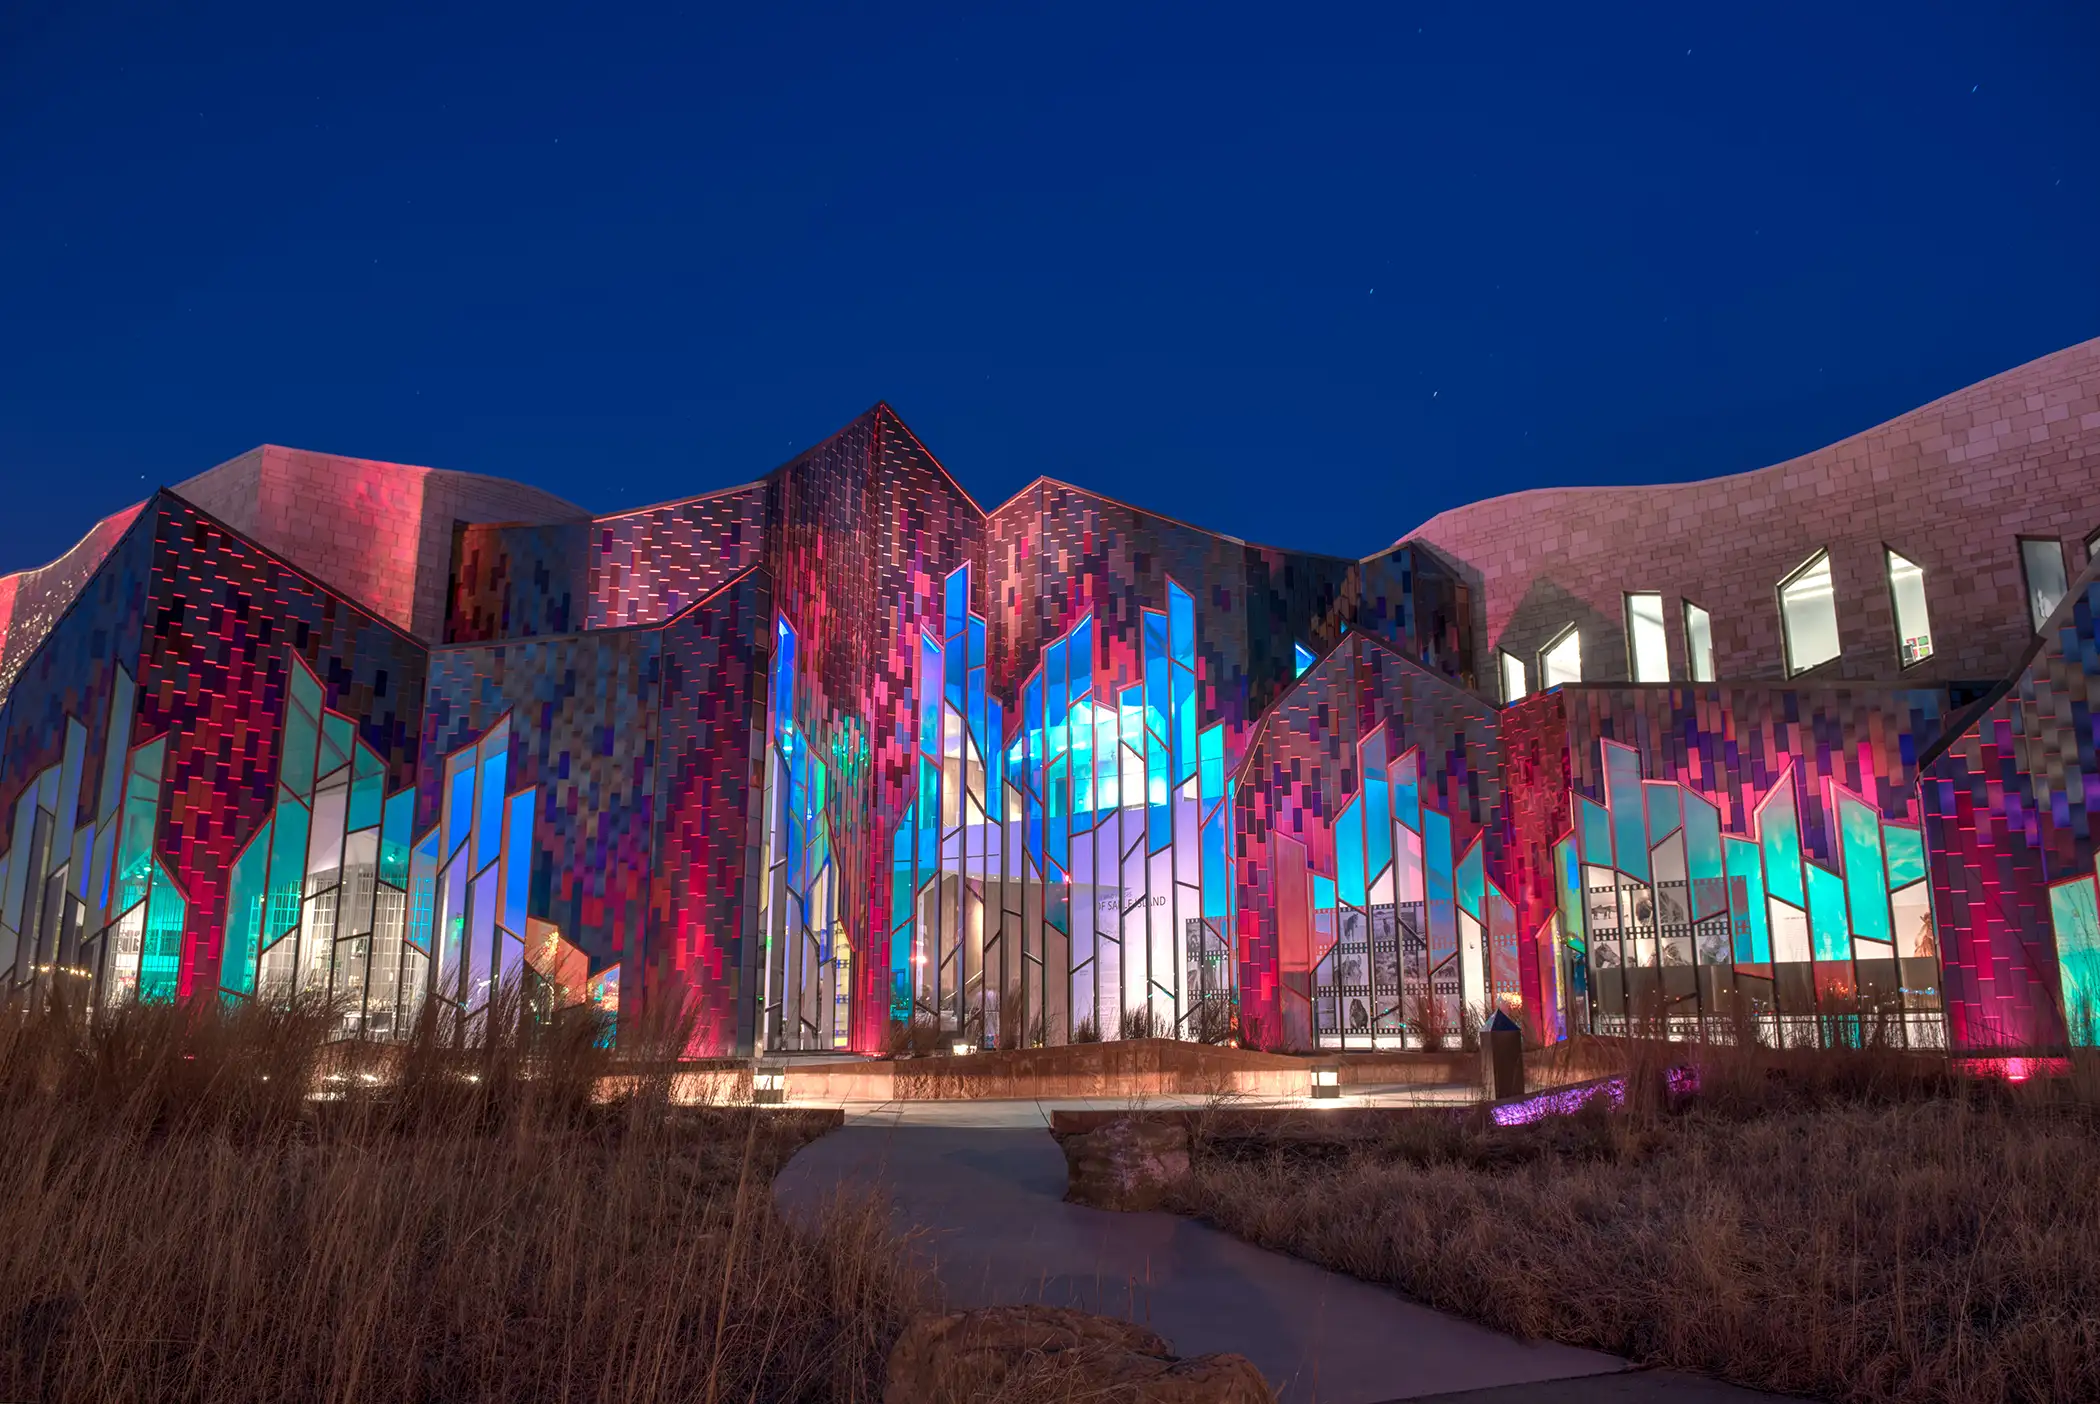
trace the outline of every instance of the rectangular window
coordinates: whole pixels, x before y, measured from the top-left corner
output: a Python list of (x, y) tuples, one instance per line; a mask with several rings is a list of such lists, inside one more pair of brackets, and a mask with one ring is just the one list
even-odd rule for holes
[(1579, 683), (1581, 678), (1580, 635), (1575, 626), (1570, 626), (1539, 654), (1540, 684), (1542, 688), (1551, 688), (1566, 683)]
[(1901, 666), (1908, 667), (1931, 657), (1933, 650), (1922, 567), (1893, 551), (1886, 549), (1887, 569), (1898, 638)]
[(1710, 615), (1705, 609), (1687, 600), (1683, 602), (1684, 623), (1690, 678), (1696, 682), (1712, 682), (1716, 679)]
[(2060, 540), (2023, 538), (2019, 541), (2033, 629), (2041, 630), (2068, 590), (2063, 548)]
[(1781, 583), (1779, 592), (1788, 674), (1796, 675), (1840, 656), (1840, 647), (1831, 566), (1827, 551), (1820, 551)]
[(1526, 666), (1523, 660), (1505, 651), (1498, 651), (1501, 665), (1502, 685), (1505, 703), (1511, 703), (1525, 696), (1529, 690)]
[(1669, 678), (1666, 637), (1661, 593), (1627, 593), (1624, 598), (1630, 667), (1633, 681), (1642, 683), (1667, 682)]

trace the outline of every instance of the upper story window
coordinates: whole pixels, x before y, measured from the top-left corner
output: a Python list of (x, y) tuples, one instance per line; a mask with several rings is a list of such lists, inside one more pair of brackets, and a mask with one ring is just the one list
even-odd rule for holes
[(1540, 652), (1538, 661), (1541, 688), (1549, 688), (1565, 683), (1579, 683), (1581, 679), (1580, 633), (1572, 624)]
[(1642, 592), (1625, 594), (1625, 608), (1630, 670), (1634, 682), (1666, 682), (1670, 679), (1661, 593)]
[(1511, 703), (1525, 696), (1529, 691), (1527, 668), (1522, 659), (1504, 650), (1498, 650), (1500, 662), (1503, 695), (1505, 703)]
[(2033, 630), (2041, 630), (2068, 590), (2068, 583), (2062, 542), (2056, 539), (2022, 538), (2020, 542), (2023, 570)]
[(1932, 656), (1933, 648), (1922, 568), (1896, 552), (1885, 548), (1888, 576), (1899, 644), (1900, 664), (1907, 668)]
[(1780, 583), (1779, 594), (1788, 674), (1795, 675), (1838, 657), (1841, 652), (1830, 559), (1827, 551), (1819, 551)]
[(1710, 615), (1705, 609), (1687, 600), (1683, 602), (1684, 625), (1690, 678), (1696, 682), (1711, 682), (1716, 680)]

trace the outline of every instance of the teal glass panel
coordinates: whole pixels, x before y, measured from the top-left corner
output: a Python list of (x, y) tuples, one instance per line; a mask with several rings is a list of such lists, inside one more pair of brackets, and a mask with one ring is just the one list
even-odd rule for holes
[(2086, 876), (2050, 887), (2051, 914), (2068, 1032), (2073, 1045), (2091, 1047), (2100, 1042), (2100, 900), (2094, 877)]
[(272, 822), (267, 820), (232, 866), (229, 881), (226, 933), (222, 952), (220, 983), (225, 990), (244, 996), (254, 992), (256, 964), (266, 920), (267, 878), (273, 828)]
[(1169, 790), (1170, 757), (1165, 741), (1157, 735), (1148, 734), (1146, 738), (1146, 777), (1148, 816), (1148, 852), (1159, 852), (1172, 844), (1172, 811)]
[(1894, 824), (1886, 824), (1883, 830), (1889, 888), (1893, 891), (1924, 879), (1926, 872), (1925, 850), (1921, 830)]
[(337, 769), (350, 764), (356, 744), (354, 726), (348, 718), (335, 714), (324, 714), (322, 718), (320, 753), (316, 766), (316, 778), (324, 778)]
[(381, 825), (384, 797), (385, 766), (376, 753), (359, 741), (355, 749), (346, 825), (346, 830), (352, 832)]
[(117, 895), (112, 907), (113, 914), (125, 913), (147, 896), (152, 866), (152, 857), (166, 738), (162, 737), (132, 753), (126, 786), (116, 872)]
[(1429, 945), (1432, 953), (1453, 948), (1456, 940), (1452, 839), (1448, 817), (1425, 808), (1423, 815), (1425, 912)]
[(1391, 783), (1386, 753), (1387, 737), (1381, 729), (1367, 740), (1361, 748), (1361, 768), (1364, 785), (1366, 855), (1365, 862), (1367, 881), (1375, 882), (1392, 863)]
[(152, 890), (148, 900), (141, 957), (138, 996), (141, 1001), (173, 1000), (178, 992), (182, 937), (187, 904), (164, 868), (156, 861), (153, 865)]
[(1197, 734), (1198, 711), (1195, 701), (1193, 672), (1177, 666), (1173, 669), (1172, 680), (1173, 691), (1170, 736), (1174, 749), (1173, 783), (1177, 790), (1196, 775), (1198, 763)]
[(1067, 796), (1068, 780), (1068, 758), (1060, 757), (1047, 768), (1045, 783), (1045, 816), (1044, 851), (1047, 858), (1062, 867), (1070, 867), (1070, 855)]
[(1334, 836), (1336, 859), (1336, 877), (1340, 899), (1345, 904), (1361, 907), (1367, 905), (1362, 803), (1359, 797), (1350, 801), (1341, 811), (1335, 823)]
[(387, 797), (384, 803), (378, 870), (379, 880), (392, 886), (405, 888), (409, 869), (409, 840), (415, 804), (415, 791), (411, 788)]
[(1681, 787), (1674, 782), (1662, 781), (1649, 781), (1643, 787), (1647, 806), (1648, 844), (1651, 849), (1682, 825), (1680, 799)]
[(1681, 802), (1688, 877), (1691, 889), (1694, 921), (1723, 914), (1728, 909), (1718, 807), (1702, 796), (1687, 790), (1682, 793)]
[(481, 747), (480, 776), (477, 791), (477, 811), (474, 827), (474, 848), (473, 867), (478, 871), (494, 860), (500, 851), (503, 833), (502, 822), (508, 763), (508, 728), (504, 727)]
[(1816, 865), (1809, 865), (1806, 870), (1807, 888), (1813, 955), (1817, 961), (1840, 961), (1850, 959), (1851, 951), (1847, 921), (1844, 880), (1838, 875)]
[(1315, 910), (1332, 912), (1336, 906), (1336, 887), (1332, 880), (1317, 874), (1313, 876), (1313, 900)]
[(1575, 949), (1584, 949), (1586, 942), (1586, 914), (1583, 906), (1579, 855), (1572, 837), (1554, 844), (1556, 899), (1562, 932)]
[(1764, 854), (1768, 895), (1798, 907), (1806, 905), (1802, 874), (1802, 863), (1794, 787), (1791, 770), (1787, 777), (1762, 803), (1757, 812), (1760, 839)]
[(1611, 811), (1616, 865), (1621, 871), (1645, 882), (1650, 875), (1639, 758), (1637, 752), (1619, 744), (1605, 743), (1603, 749), (1607, 802)]
[(1223, 724), (1218, 724), (1203, 730), (1198, 737), (1200, 803), (1206, 811), (1223, 796), (1225, 785), (1223, 746)]
[(280, 769), (280, 782), (302, 799), (311, 795), (315, 778), (315, 758), (319, 739), (322, 693), (318, 682), (302, 663), (295, 658), (290, 669), (289, 700), (286, 713)]
[(1846, 895), (1849, 903), (1852, 934), (1858, 939), (1885, 942), (1892, 941), (1892, 923), (1881, 843), (1881, 826), (1878, 812), (1872, 807), (1849, 796), (1840, 796), (1839, 805)]
[(1609, 812), (1602, 806), (1582, 796), (1575, 796), (1582, 862), (1593, 866), (1608, 867), (1613, 866), (1613, 847)]
[(1771, 959), (1768, 910), (1762, 870), (1761, 848), (1756, 841), (1726, 836), (1723, 840), (1735, 961), (1739, 963), (1769, 963)]
[(274, 818), (267, 911), (260, 946), (265, 949), (298, 924), (300, 918), (311, 816), (306, 806), (281, 786)]
[(1116, 709), (1105, 706), (1096, 711), (1095, 722), (1094, 753), (1096, 772), (1095, 794), (1097, 806), (1105, 810), (1116, 809), (1131, 801), (1130, 797), (1120, 796), (1118, 786), (1118, 730)]
[(1477, 837), (1458, 864), (1456, 871), (1456, 898), (1459, 909), (1476, 919), (1484, 919), (1484, 845)]
[(528, 789), (509, 797), (504, 849), (502, 926), (513, 934), (523, 935), (525, 928), (534, 853), (533, 832), (536, 808), (536, 791)]
[(1172, 657), (1177, 665), (1193, 669), (1195, 661), (1195, 648), (1193, 604), (1190, 595), (1178, 585), (1170, 582), (1168, 589), (1170, 624), (1172, 639)]
[[(922, 758), (920, 762), (917, 809), (919, 820), (919, 863), (929, 876), (937, 863), (939, 833), (940, 796), (939, 792), (940, 770), (936, 762)], [(1040, 816), (1031, 803), (1032, 849), (1040, 853)], [(793, 827), (799, 827), (799, 815), (792, 820)], [(791, 867), (790, 880), (792, 884), (793, 876)]]
[(1420, 808), (1420, 751), (1415, 748), (1406, 749), (1389, 769), (1392, 783), (1392, 808), (1395, 821), (1418, 833), (1421, 827)]
[(1071, 744), (1070, 771), (1073, 789), (1073, 813), (1081, 818), (1080, 829), (1091, 827), (1090, 815), (1095, 807), (1093, 788), (1094, 771), (1092, 749), (1094, 722), (1091, 705), (1083, 699), (1075, 699), (1068, 717), (1068, 730)]
[(1038, 788), (1040, 768), (1044, 762), (1044, 683), (1042, 674), (1038, 672), (1024, 687), (1023, 701), (1027, 734), (1027, 748), (1025, 758), (1024, 788), (1033, 791)]

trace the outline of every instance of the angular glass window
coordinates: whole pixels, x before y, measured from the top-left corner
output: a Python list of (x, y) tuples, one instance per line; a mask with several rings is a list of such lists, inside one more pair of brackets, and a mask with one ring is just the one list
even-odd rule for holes
[(1705, 609), (1687, 600), (1683, 602), (1684, 625), (1690, 676), (1694, 682), (1712, 682), (1716, 679), (1710, 615)]
[(1624, 595), (1629, 658), (1632, 680), (1639, 683), (1667, 682), (1669, 678), (1666, 638), (1661, 594), (1644, 592)]
[(2033, 629), (2041, 630), (2068, 590), (2063, 547), (2058, 539), (2021, 538), (2019, 542)]
[(1827, 551), (1819, 551), (1780, 584), (1779, 592), (1788, 674), (1795, 675), (1840, 656), (1840, 646), (1831, 567)]
[(1899, 643), (1899, 656), (1902, 667), (1908, 667), (1932, 656), (1933, 650), (1922, 568), (1893, 550), (1886, 550), (1888, 575)]
[(1565, 683), (1579, 683), (1581, 679), (1580, 635), (1578, 629), (1571, 625), (1540, 652), (1538, 662), (1541, 688), (1550, 688)]
[(1527, 670), (1523, 660), (1507, 652), (1498, 650), (1500, 661), (1502, 683), (1505, 705), (1526, 696), (1529, 690)]

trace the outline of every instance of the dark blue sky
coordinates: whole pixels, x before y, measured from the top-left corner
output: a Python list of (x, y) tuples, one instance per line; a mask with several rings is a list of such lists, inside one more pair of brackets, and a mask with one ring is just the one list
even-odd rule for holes
[(519, 477), (604, 511), (749, 480), (886, 398), (987, 505), (1043, 472), (1260, 540), (1359, 555), (1456, 502), (1542, 484), (1661, 480), (1739, 470), (1800, 453), (2100, 328), (2100, 5), (2059, 4), (1249, 5), (677, 6), (106, 5), (93, 0), (15, 0), (0, 15), (0, 571), (48, 561), (105, 512), (263, 441)]

